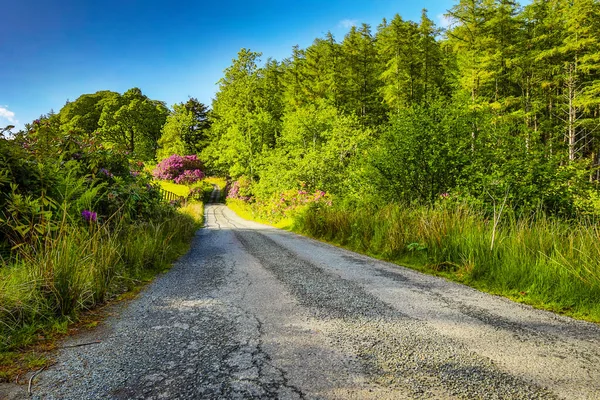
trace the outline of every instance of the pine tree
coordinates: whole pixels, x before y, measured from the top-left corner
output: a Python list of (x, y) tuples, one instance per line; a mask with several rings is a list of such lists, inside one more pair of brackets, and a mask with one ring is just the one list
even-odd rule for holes
[(360, 28), (352, 27), (350, 31), (345, 37), (341, 45), (341, 55), (344, 67), (341, 87), (340, 106), (346, 113), (358, 115), (367, 124), (373, 124), (381, 120), (384, 116), (384, 112), (381, 106), (381, 100), (379, 95), (378, 62), (377, 52), (375, 46), (375, 39), (372, 35), (369, 25), (363, 23)]
[(382, 97), (390, 109), (397, 112), (402, 108), (409, 106), (414, 99), (415, 92), (414, 87), (415, 76), (418, 69), (417, 46), (416, 40), (417, 34), (416, 24), (404, 21), (397, 14), (389, 24), (385, 21), (380, 25), (377, 36), (377, 45), (378, 55), (383, 66), (380, 78), (383, 84), (381, 88)]

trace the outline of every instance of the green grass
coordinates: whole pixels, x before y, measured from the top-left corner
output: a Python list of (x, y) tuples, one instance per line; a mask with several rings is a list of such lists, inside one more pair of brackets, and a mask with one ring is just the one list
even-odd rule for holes
[(226, 205), (239, 216), (243, 218), (261, 223), (270, 225), (280, 229), (288, 230), (292, 229), (293, 223), (294, 225), (294, 220), (290, 218), (285, 218), (274, 221), (263, 218), (261, 218), (261, 214), (256, 208), (244, 201), (237, 199), (227, 199)]
[(179, 196), (186, 197), (189, 195), (190, 191), (191, 190), (189, 186), (181, 184), (177, 184), (170, 181), (169, 181), (159, 180), (161, 181), (157, 181), (161, 187), (163, 189), (170, 192), (174, 193)]
[(179, 213), (180, 212), (193, 218), (196, 222), (197, 228), (203, 227), (204, 221), (204, 203), (196, 201), (190, 201), (184, 206), (179, 209)]
[(119, 223), (110, 227), (106, 225), (75, 226), (64, 222), (56, 231), (48, 232), (40, 242), (28, 247), (23, 246), (16, 261), (0, 267), (0, 381), (8, 379), (31, 363), (26, 356), (32, 352), (24, 350), (66, 330), (68, 325), (77, 320), (82, 313), (137, 287), (158, 273), (169, 268), (174, 260), (188, 250), (191, 238), (202, 223), (202, 203), (191, 203), (181, 212), (172, 212), (148, 222)]
[(213, 184), (215, 184), (219, 187), (221, 195), (220, 201), (224, 201), (225, 195), (225, 188), (227, 183), (225, 178), (217, 177), (205, 177), (202, 181), (189, 185), (181, 184), (177, 184), (170, 181), (163, 181), (165, 180), (156, 181), (161, 187), (163, 189), (176, 194), (177, 195), (187, 198), (191, 191), (196, 188), (202, 188), (203, 194), (202, 198), (205, 202), (209, 200), (213, 189)]
[(503, 295), (528, 304), (600, 323), (600, 226), (590, 222), (571, 223), (542, 216), (527, 218), (516, 218), (509, 213), (500, 222), (494, 234), (494, 223), (481, 214), (464, 207), (414, 208), (391, 205), (378, 210), (329, 208), (311, 209), (296, 220), (293, 230), (387, 260), (409, 265), (425, 272), (441, 275), (491, 293)]
[(207, 177), (203, 180), (211, 184), (216, 184), (223, 193), (227, 184), (227, 183), (226, 179), (221, 177), (217, 177), (211, 176), (213, 177)]

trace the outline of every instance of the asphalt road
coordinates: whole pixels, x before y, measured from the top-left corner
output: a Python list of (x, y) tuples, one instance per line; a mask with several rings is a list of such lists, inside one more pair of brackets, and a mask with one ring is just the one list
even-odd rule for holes
[(138, 297), (91, 336), (77, 337), (66, 345), (99, 340), (98, 344), (66, 348), (57, 356), (57, 364), (34, 378), (33, 399), (257, 399), (261, 398), (306, 399), (600, 399), (600, 327), (524, 306), (465, 287), (286, 232), (240, 219), (222, 204), (206, 206), (207, 226), (198, 232), (191, 249), (168, 273), (161, 276)]

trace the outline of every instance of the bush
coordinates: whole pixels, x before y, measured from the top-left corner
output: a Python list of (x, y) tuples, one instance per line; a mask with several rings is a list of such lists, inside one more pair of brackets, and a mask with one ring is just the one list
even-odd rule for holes
[(176, 183), (189, 184), (194, 183), (200, 180), (204, 177), (204, 173), (201, 171), (202, 165), (201, 161), (194, 155), (180, 156), (176, 154), (161, 161), (153, 171), (153, 175), (156, 179), (172, 181)]

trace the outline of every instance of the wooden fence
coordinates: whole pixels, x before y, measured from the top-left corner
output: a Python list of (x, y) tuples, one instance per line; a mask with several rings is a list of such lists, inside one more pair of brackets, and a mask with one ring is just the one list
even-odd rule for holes
[(160, 188), (160, 191), (162, 199), (167, 202), (178, 201), (183, 205), (186, 203), (186, 198), (183, 196), (178, 195), (175, 193)]

